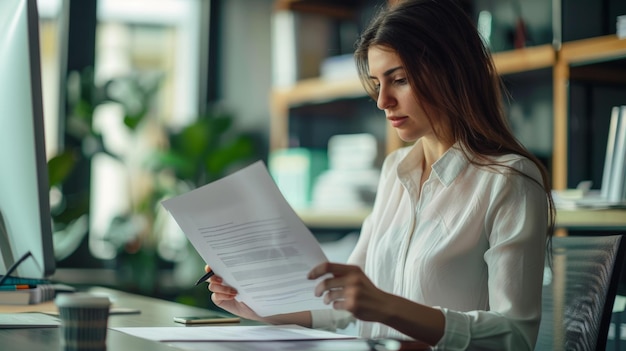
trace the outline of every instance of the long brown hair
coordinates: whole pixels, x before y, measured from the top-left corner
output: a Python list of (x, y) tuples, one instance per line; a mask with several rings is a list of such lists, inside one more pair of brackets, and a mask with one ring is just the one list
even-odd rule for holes
[[(548, 173), (543, 164), (517, 140), (510, 129), (502, 106), (505, 87), (495, 68), (490, 51), (485, 45), (471, 19), (454, 0), (409, 0), (381, 9), (361, 36), (355, 49), (355, 58), (361, 81), (370, 96), (377, 100), (376, 88), (369, 76), (368, 51), (371, 46), (385, 47), (394, 50), (400, 58), (416, 97), (424, 107), (435, 134), (441, 138), (443, 131), (436, 126), (445, 125), (453, 141), (461, 144), (470, 162), (482, 166), (500, 166), (492, 163), (491, 157), (508, 154), (518, 154), (534, 162), (541, 172), (543, 188), (547, 196), (549, 212), (548, 236), (553, 233), (555, 212)], [(529, 178), (526, 174), (517, 172)]]

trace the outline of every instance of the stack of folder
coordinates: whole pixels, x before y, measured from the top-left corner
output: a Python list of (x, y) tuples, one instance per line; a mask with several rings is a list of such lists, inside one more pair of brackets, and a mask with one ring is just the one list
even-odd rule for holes
[(54, 299), (55, 295), (55, 288), (48, 280), (42, 279), (38, 279), (22, 278), (9, 276), (5, 280), (1, 286), (0, 284), (0, 305), (20, 305), (37, 304)]

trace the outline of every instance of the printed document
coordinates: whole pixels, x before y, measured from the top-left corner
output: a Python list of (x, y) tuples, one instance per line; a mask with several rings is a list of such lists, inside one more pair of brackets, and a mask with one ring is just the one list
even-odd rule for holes
[(167, 342), (180, 341), (192, 342), (209, 341), (267, 341), (300, 340), (354, 339), (355, 337), (319, 330), (307, 328), (296, 325), (263, 325), (259, 326), (214, 326), (180, 327), (120, 327), (111, 329), (138, 337), (155, 341)]
[(327, 260), (318, 242), (287, 202), (276, 185), (264, 164), (259, 161), (239, 171), (209, 184), (173, 198), (163, 201), (163, 205), (170, 213), (200, 255), (216, 274), (222, 276), (225, 282), (238, 290), (238, 299), (244, 302), (258, 314), (262, 316), (316, 309), (333, 308), (323, 303), (322, 298), (314, 297), (314, 287), (319, 281), (307, 280), (307, 274), (315, 266)]
[(60, 326), (60, 320), (52, 316), (41, 313), (0, 313), (0, 329), (42, 328), (43, 327), (56, 327)]

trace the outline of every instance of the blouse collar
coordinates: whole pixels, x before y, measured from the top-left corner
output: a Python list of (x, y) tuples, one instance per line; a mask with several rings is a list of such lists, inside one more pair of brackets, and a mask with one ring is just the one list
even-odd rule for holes
[[(463, 151), (460, 143), (456, 142), (453, 146), (448, 149), (432, 166), (432, 175), (436, 176), (445, 187), (449, 186), (469, 164), (469, 162)], [(421, 166), (424, 156), (422, 141), (418, 140), (410, 149), (406, 156), (400, 162), (398, 166), (398, 174), (401, 179), (413, 172)]]

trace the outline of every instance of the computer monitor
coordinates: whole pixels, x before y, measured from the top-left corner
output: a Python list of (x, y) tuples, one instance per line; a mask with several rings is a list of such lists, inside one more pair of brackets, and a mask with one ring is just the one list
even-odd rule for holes
[(44, 123), (42, 101), (39, 32), (39, 19), (36, 0), (0, 0), (0, 221), (0, 275), (4, 275), (12, 264), (29, 251), (33, 255), (22, 262), (11, 275), (26, 278), (46, 278), (53, 274), (56, 266), (54, 255), (49, 198), (49, 187), (44, 135)]

